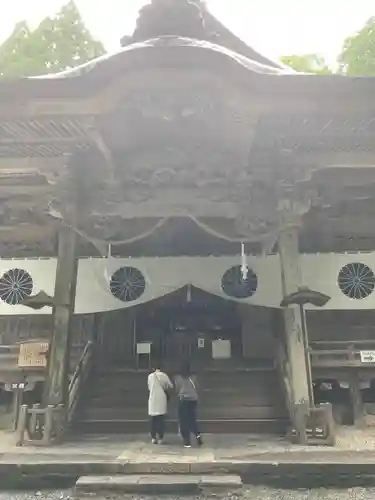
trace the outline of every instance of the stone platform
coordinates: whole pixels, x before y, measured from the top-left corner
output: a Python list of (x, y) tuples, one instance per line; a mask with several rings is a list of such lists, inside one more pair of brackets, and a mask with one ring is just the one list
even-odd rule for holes
[(203, 448), (194, 447), (184, 450), (178, 436), (170, 436), (165, 445), (152, 445), (148, 436), (87, 436), (83, 439), (78, 438), (58, 446), (45, 448), (28, 446), (16, 448), (14, 435), (5, 433), (0, 434), (0, 484), (2, 488), (18, 486), (41, 488), (45, 481), (52, 480), (54, 486), (65, 481), (69, 485), (74, 484), (78, 477), (92, 475), (139, 474), (160, 474), (164, 473), (205, 475), (210, 474), (238, 474), (245, 483), (258, 484), (274, 484), (280, 481), (287, 486), (298, 484), (306, 488), (308, 484), (361, 486), (365, 482), (375, 484), (375, 434), (373, 430), (357, 431), (349, 429), (340, 429), (337, 447), (332, 448), (294, 446), (276, 437), (236, 435), (206, 435)]

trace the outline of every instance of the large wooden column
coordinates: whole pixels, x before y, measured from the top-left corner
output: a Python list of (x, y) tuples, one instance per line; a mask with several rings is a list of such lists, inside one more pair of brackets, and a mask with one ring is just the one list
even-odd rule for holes
[(69, 371), (72, 318), (74, 311), (78, 262), (76, 250), (76, 241), (77, 237), (75, 232), (68, 228), (62, 228), (59, 233), (58, 238), (58, 256), (55, 287), (53, 315), (54, 319), (54, 327), (52, 339), (48, 357), (48, 364), (47, 375), (44, 394), (44, 404), (49, 405), (68, 404), (68, 397)]
[[(283, 312), (285, 328), (286, 366), (285, 383), (288, 384), (287, 390), (289, 411), (292, 423), (297, 432), (300, 442), (305, 442), (306, 438), (303, 426), (303, 412), (308, 410), (309, 400), (309, 386), (308, 367), (306, 362), (305, 343), (303, 335), (303, 318), (299, 306), (294, 305), (284, 308)], [(281, 268), (283, 297), (296, 292), (301, 285), (301, 274), (299, 258), (298, 235), (298, 227), (287, 227), (279, 234), (278, 245)]]

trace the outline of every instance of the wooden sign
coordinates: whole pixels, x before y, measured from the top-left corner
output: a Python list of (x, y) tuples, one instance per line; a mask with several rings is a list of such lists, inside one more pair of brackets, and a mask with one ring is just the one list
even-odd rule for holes
[(151, 353), (151, 343), (149, 342), (140, 342), (136, 344), (136, 351), (137, 355), (141, 355), (145, 354), (150, 355)]
[(30, 342), (26, 343), (20, 344), (20, 348), (18, 362), (18, 367), (23, 368), (30, 368), (34, 367), (39, 368), (43, 368), (47, 366), (47, 359), (46, 355), (48, 351), (49, 346), (49, 342)]
[(375, 363), (375, 351), (371, 350), (372, 351), (360, 351), (360, 356), (362, 364), (363, 363)]
[(230, 340), (218, 339), (213, 341), (212, 342), (212, 358), (215, 359), (230, 359), (231, 357), (231, 344)]
[(21, 390), (25, 390), (27, 385), (27, 383), (25, 382), (20, 382), (18, 383), (9, 383), (5, 384), (4, 389), (5, 387), (5, 391), (11, 392), (12, 391)]

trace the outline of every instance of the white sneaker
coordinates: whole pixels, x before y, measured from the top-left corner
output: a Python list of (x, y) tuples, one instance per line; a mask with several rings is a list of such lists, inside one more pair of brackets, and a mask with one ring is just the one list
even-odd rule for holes
[(158, 442), (159, 445), (165, 444), (164, 443), (163, 439), (159, 439)]
[(184, 445), (184, 448), (191, 448), (191, 445)]
[(157, 440), (156, 439), (152, 439), (151, 443), (152, 441), (152, 444), (157, 444)]

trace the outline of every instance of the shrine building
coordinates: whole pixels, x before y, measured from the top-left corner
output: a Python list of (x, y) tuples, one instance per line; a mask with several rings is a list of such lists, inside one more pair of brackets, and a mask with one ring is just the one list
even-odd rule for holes
[[(5, 389), (22, 379), (26, 382), (30, 404), (59, 405), (67, 411), (70, 429), (85, 433), (144, 432), (148, 429), (146, 373), (158, 362), (173, 376), (182, 360), (189, 359), (201, 382), (200, 418), (203, 432), (286, 432), (290, 428), (303, 433), (310, 410), (322, 403), (332, 403), (335, 422), (362, 425), (375, 403), (375, 93), (375, 79), (297, 73), (262, 56), (233, 35), (209, 13), (186, 1), (164, 9), (156, 2), (141, 10), (136, 30), (118, 51), (59, 74), (0, 82), (0, 387)], [(46, 363), (39, 366), (17, 365), (19, 344), (47, 341)], [(171, 430), (176, 415), (171, 411)]]

